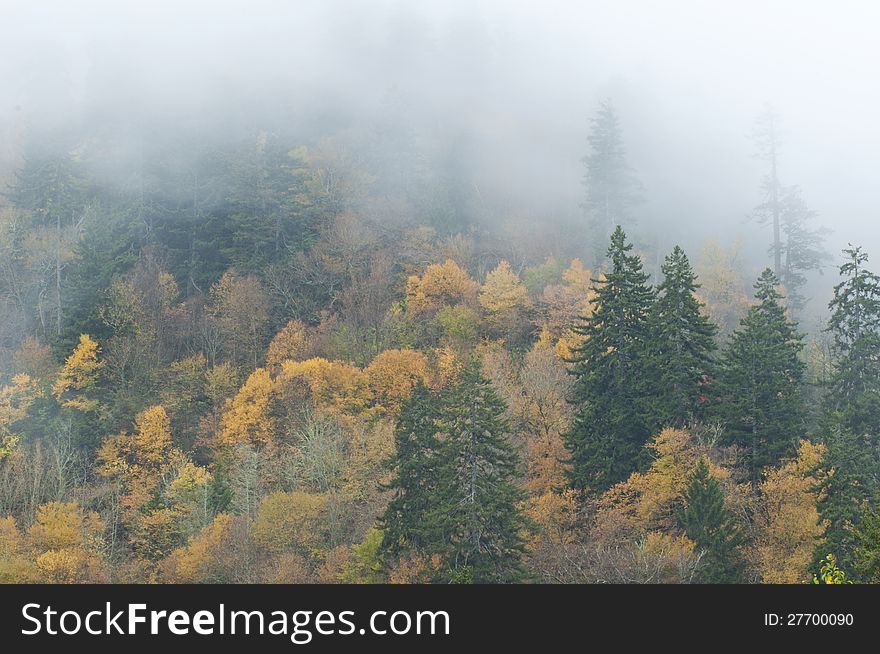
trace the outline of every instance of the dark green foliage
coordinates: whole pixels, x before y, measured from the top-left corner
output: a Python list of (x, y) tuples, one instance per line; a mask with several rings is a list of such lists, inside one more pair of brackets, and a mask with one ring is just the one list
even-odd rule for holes
[(752, 482), (758, 483), (763, 467), (777, 464), (782, 458), (793, 454), (798, 441), (804, 434), (806, 422), (801, 387), (806, 365), (798, 358), (803, 345), (795, 325), (788, 320), (781, 302), (783, 296), (777, 291), (778, 279), (768, 267), (755, 283), (757, 304), (751, 307), (722, 354), (719, 372), (719, 414), (726, 423), (728, 441), (743, 448), (748, 459)]
[(694, 541), (703, 556), (699, 579), (702, 583), (735, 583), (742, 580), (743, 562), (738, 550), (744, 541), (744, 536), (724, 505), (724, 493), (719, 482), (710, 473), (705, 459), (701, 459), (687, 480), (687, 486), (683, 494), (683, 503), (678, 512), (679, 524), (689, 538)]
[(848, 566), (853, 562), (855, 544), (851, 526), (857, 526), (865, 505), (876, 501), (880, 487), (880, 376), (880, 278), (866, 268), (867, 256), (861, 249), (852, 247), (844, 250), (847, 260), (839, 269), (843, 280), (834, 287), (834, 296), (829, 305), (832, 312), (828, 327), (833, 339), (834, 368), (825, 403), (825, 417), (822, 428), (828, 450), (825, 465), (836, 471), (828, 483), (827, 494), (820, 507), (823, 517), (831, 522), (826, 537), (843, 563)]
[(573, 461), (569, 479), (575, 488), (600, 492), (621, 481), (638, 468), (645, 458), (644, 445), (650, 436), (650, 413), (652, 381), (646, 373), (650, 368), (649, 314), (655, 297), (638, 256), (630, 254), (633, 245), (627, 243), (624, 231), (618, 226), (612, 236), (609, 251), (610, 267), (603, 279), (594, 280), (593, 314), (575, 327), (575, 332), (586, 337), (586, 341), (575, 353), (572, 372), (577, 376), (574, 399), (578, 409), (575, 420), (565, 439)]
[(862, 514), (858, 528), (855, 533), (856, 546), (855, 553), (855, 568), (860, 578), (867, 583), (880, 583), (880, 512), (873, 508), (867, 508)]
[(516, 506), (523, 496), (514, 482), (518, 460), (508, 440), (509, 427), (504, 417), (505, 404), (481, 372), (478, 361), (473, 361), (463, 372), (460, 381), (445, 400), (439, 426), (443, 441), (440, 460), (438, 492), (429, 520), (443, 525), (446, 544), (444, 552), (447, 563), (455, 577), (462, 568), (468, 568), (468, 577), (475, 583), (494, 583), (515, 581), (522, 575), (521, 558), (524, 548), (521, 536), (525, 523)]
[(429, 549), (444, 538), (438, 525), (429, 520), (429, 513), (435, 504), (438, 491), (438, 473), (436, 469), (440, 445), (438, 438), (439, 400), (424, 384), (419, 383), (403, 406), (395, 428), (395, 455), (390, 462), (394, 470), (394, 476), (387, 486), (395, 492), (380, 520), (384, 531), (382, 549), (393, 556), (411, 550)]
[(708, 391), (709, 372), (715, 347), (714, 336), (718, 329), (701, 311), (702, 305), (694, 295), (697, 288), (696, 276), (684, 251), (677, 245), (662, 265), (664, 280), (658, 287), (658, 298), (654, 306), (651, 318), (652, 356), (657, 381), (655, 407), (653, 414), (656, 427), (672, 426), (679, 427), (702, 415)]
[(518, 460), (507, 439), (508, 428), (503, 416), (506, 406), (479, 370), (476, 361), (465, 369), (458, 384), (441, 399), (422, 385), (417, 386), (408, 402), (404, 406), (395, 431), (396, 452), (393, 461), (395, 475), (389, 486), (395, 494), (381, 520), (384, 529), (383, 550), (393, 555), (415, 550), (442, 555), (446, 564), (446, 581), (483, 583), (514, 581), (520, 577), (523, 546), (520, 532), (526, 525), (516, 506), (522, 495), (513, 482)]

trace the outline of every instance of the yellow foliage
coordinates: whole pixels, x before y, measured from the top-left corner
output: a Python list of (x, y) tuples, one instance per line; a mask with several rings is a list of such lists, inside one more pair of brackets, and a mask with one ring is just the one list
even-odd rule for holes
[(803, 440), (800, 444), (797, 457), (778, 468), (767, 471), (764, 479), (760, 485), (761, 500), (756, 518), (757, 535), (756, 539), (757, 567), (764, 583), (803, 583), (809, 581), (811, 573), (809, 569), (815, 548), (823, 542), (827, 521), (822, 520), (817, 509), (817, 504), (821, 499), (821, 493), (817, 488), (824, 472), (818, 469), (825, 452), (825, 447)]
[[(643, 473), (633, 473), (627, 480), (616, 485), (604, 493), (600, 499), (596, 523), (600, 532), (611, 538), (617, 530), (641, 532), (652, 530), (672, 530), (674, 523), (674, 505), (686, 487), (688, 476), (699, 459), (706, 455), (706, 449), (686, 430), (666, 428), (647, 445), (653, 452), (654, 460), (649, 469)], [(729, 471), (715, 464), (707, 458), (710, 474), (723, 483), (729, 479)]]
[(367, 376), (359, 368), (343, 362), (333, 361), (318, 357), (299, 362), (286, 360), (276, 381), (283, 383), (298, 379), (304, 380), (310, 389), (312, 397), (319, 407), (332, 409), (344, 413), (357, 413), (367, 408), (371, 400)]
[(28, 538), (36, 554), (35, 564), (40, 580), (49, 583), (77, 583), (103, 580), (102, 562), (99, 553), (102, 541), (103, 524), (96, 513), (87, 513), (74, 503), (51, 502), (38, 507), (36, 519), (28, 531)]
[(20, 374), (13, 377), (11, 385), (0, 387), (0, 461), (7, 457), (17, 445), (18, 438), (11, 428), (15, 423), (25, 418), (30, 407), (41, 396), (41, 391), (37, 382), (28, 375)]
[(267, 443), (273, 438), (274, 426), (270, 413), (274, 385), (268, 371), (259, 367), (248, 378), (235, 397), (226, 401), (226, 410), (222, 417), (218, 440), (221, 445), (235, 445), (249, 443)]
[(275, 492), (265, 497), (261, 503), (253, 525), (253, 534), (255, 542), (268, 551), (278, 553), (288, 549), (297, 549), (308, 555), (321, 540), (321, 522), (322, 514), (327, 503), (327, 496), (323, 494), (312, 494), (296, 491), (294, 492)]
[(578, 506), (576, 493), (570, 489), (560, 493), (549, 491), (528, 500), (525, 507), (525, 513), (539, 528), (529, 537), (527, 544), (531, 550), (536, 550), (547, 542), (557, 545), (568, 545), (575, 542), (577, 535)]
[(446, 347), (436, 348), (433, 352), (433, 357), (431, 374), (428, 385), (434, 390), (451, 387), (455, 382), (464, 368), (464, 362), (452, 348)]
[(417, 276), (408, 277), (406, 288), (408, 311), (415, 315), (426, 312), (435, 311), (443, 306), (459, 304), (470, 304), (476, 300), (479, 284), (475, 281), (451, 259), (447, 259), (444, 264), (433, 264), (428, 266), (421, 278)]
[(77, 409), (81, 411), (88, 411), (97, 407), (97, 401), (87, 398), (87, 393), (92, 389), (97, 381), (103, 362), (98, 360), (99, 346), (90, 336), (82, 333), (77, 346), (62, 367), (52, 388), (54, 396), (63, 406)]
[(495, 269), (487, 274), (486, 280), (479, 293), (479, 302), (484, 309), (491, 314), (504, 314), (516, 309), (524, 309), (529, 303), (528, 292), (518, 275), (512, 271), (509, 264), (506, 260), (502, 260)]
[(306, 327), (300, 320), (291, 320), (276, 334), (269, 346), (266, 357), (266, 367), (272, 370), (279, 368), (285, 360), (302, 360), (309, 351), (309, 345)]
[(410, 395), (413, 389), (419, 381), (427, 382), (427, 374), (428, 364), (426, 356), (419, 351), (394, 349), (384, 351), (375, 357), (365, 370), (369, 387), (373, 396), (381, 406), (393, 412), (397, 411)]
[(232, 517), (227, 514), (218, 514), (211, 523), (203, 528), (199, 533), (192, 537), (187, 545), (176, 549), (171, 553), (165, 563), (165, 567), (169, 570), (170, 581), (174, 583), (208, 583), (216, 580), (212, 578), (212, 571), (216, 566), (217, 560), (221, 558), (224, 542), (229, 534)]
[(33, 583), (39, 580), (38, 572), (29, 558), (26, 545), (13, 517), (0, 518), (0, 583)]

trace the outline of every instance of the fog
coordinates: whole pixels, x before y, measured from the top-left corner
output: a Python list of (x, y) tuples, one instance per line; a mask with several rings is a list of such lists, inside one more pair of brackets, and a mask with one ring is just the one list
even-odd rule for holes
[(756, 261), (765, 256), (770, 232), (747, 218), (758, 201), (766, 163), (755, 157), (751, 133), (756, 115), (770, 102), (783, 120), (782, 182), (801, 186), (806, 202), (833, 231), (827, 245), (835, 255), (846, 242), (857, 242), (880, 259), (880, 234), (874, 220), (879, 201), (875, 175), (880, 166), (880, 82), (872, 65), (880, 59), (876, 30), (880, 9), (865, 2), (767, 2), (709, 3), (696, 1), (482, 2), (327, 1), (315, 2), (4, 2), (0, 13), (0, 159), (11, 167), (22, 141), (65, 139), (68, 144), (109, 132), (131, 146), (185, 138), (201, 144), (247, 138), (264, 128), (307, 142), (321, 135), (383, 123), (412, 130), (453, 150), (499, 221), (520, 214), (534, 221), (575, 220), (582, 210), (582, 163), (590, 119), (601, 100), (611, 97), (619, 112), (630, 162), (644, 186), (645, 201), (638, 209), (640, 224), (660, 241), (696, 248), (705, 238), (742, 239)]

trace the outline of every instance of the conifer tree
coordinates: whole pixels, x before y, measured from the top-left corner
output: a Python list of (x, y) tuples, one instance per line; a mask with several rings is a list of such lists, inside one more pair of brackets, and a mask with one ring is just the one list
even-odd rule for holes
[(601, 245), (610, 235), (616, 225), (630, 224), (632, 220), (632, 209), (640, 200), (641, 186), (627, 162), (622, 133), (616, 111), (610, 100), (601, 102), (597, 115), (591, 119), (591, 129), (588, 139), (590, 151), (583, 159), (585, 173), (583, 181), (586, 193), (584, 208), (586, 212), (594, 249), (595, 265), (600, 264), (602, 256)]
[(880, 277), (866, 268), (867, 256), (859, 247), (844, 250), (848, 260), (840, 267), (841, 282), (835, 286), (833, 298), (828, 306), (832, 312), (828, 327), (832, 335), (835, 367), (828, 399), (828, 411), (839, 413), (846, 428), (857, 434), (870, 434), (875, 442), (880, 432)]
[(759, 483), (762, 468), (778, 463), (782, 457), (793, 454), (797, 443), (805, 429), (805, 414), (800, 388), (806, 365), (798, 358), (802, 347), (802, 336), (796, 332), (796, 325), (789, 321), (780, 301), (784, 298), (777, 289), (780, 281), (769, 268), (764, 270), (755, 285), (757, 303), (750, 308), (723, 353), (719, 371), (720, 415), (725, 420), (729, 442), (743, 448), (749, 461), (752, 483)]
[(826, 397), (821, 428), (827, 448), (824, 466), (836, 472), (827, 481), (824, 498), (820, 504), (820, 512), (829, 522), (826, 549), (833, 551), (846, 566), (852, 565), (856, 545), (852, 526), (858, 526), (866, 503), (876, 502), (880, 483), (878, 443), (880, 439), (880, 278), (866, 268), (867, 256), (858, 246), (843, 250), (848, 259), (840, 268), (841, 282), (835, 286), (833, 298), (829, 305), (832, 312), (828, 327), (833, 339), (834, 369)]
[(630, 254), (633, 245), (627, 243), (624, 231), (618, 226), (613, 234), (608, 252), (610, 267), (604, 277), (594, 281), (593, 314), (573, 329), (586, 340), (574, 351), (572, 372), (577, 376), (574, 401), (578, 408), (574, 422), (566, 437), (566, 444), (571, 454), (571, 483), (576, 488), (601, 492), (628, 477), (646, 456), (643, 446), (650, 435), (649, 421), (650, 405), (648, 394), (650, 382), (646, 373), (650, 368), (649, 335), (649, 315), (655, 297), (638, 256)]
[(382, 550), (394, 556), (412, 550), (429, 549), (443, 539), (441, 534), (436, 533), (436, 525), (428, 521), (428, 515), (436, 500), (440, 444), (437, 435), (439, 414), (437, 397), (420, 381), (403, 406), (395, 428), (395, 453), (390, 463), (395, 474), (387, 487), (395, 493), (380, 521), (384, 528)]
[(428, 512), (427, 523), (443, 525), (443, 542), (435, 544), (445, 556), (451, 580), (481, 583), (494, 583), (515, 581), (521, 577), (521, 558), (524, 548), (521, 533), (526, 524), (516, 505), (522, 498), (521, 491), (513, 484), (518, 459), (507, 438), (509, 429), (504, 413), (506, 409), (504, 402), (481, 372), (478, 361), (473, 361), (464, 369), (459, 382), (443, 403), (442, 416), (439, 422), (442, 445), (437, 494), (432, 498), (433, 510)]
[(741, 580), (743, 565), (738, 549), (745, 539), (724, 505), (724, 493), (719, 482), (711, 475), (705, 459), (701, 458), (688, 479), (678, 517), (680, 526), (703, 554), (703, 565), (699, 579), (705, 583), (735, 583)]
[(717, 328), (701, 311), (702, 305), (694, 295), (697, 288), (696, 276), (685, 253), (679, 246), (675, 247), (662, 266), (664, 280), (658, 287), (658, 298), (652, 313), (651, 330), (653, 341), (653, 365), (656, 372), (657, 398), (654, 414), (658, 427), (672, 426), (681, 427), (694, 417), (701, 415), (706, 392), (705, 388), (715, 346), (714, 338)]

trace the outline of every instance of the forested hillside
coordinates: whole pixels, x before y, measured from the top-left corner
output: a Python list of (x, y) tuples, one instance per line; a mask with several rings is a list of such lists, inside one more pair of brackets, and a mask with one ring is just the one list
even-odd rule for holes
[(825, 255), (801, 205), (769, 174), (757, 215), (774, 225), (766, 269), (753, 280), (736, 260), (736, 247), (709, 242), (692, 259), (678, 246), (666, 254), (635, 246), (625, 231), (641, 191), (625, 154), (622, 128), (611, 103), (603, 104), (592, 122), (584, 166), (583, 221), (570, 225), (531, 224), (529, 229), (488, 228), (468, 218), (466, 185), (397, 150), (395, 167), (372, 165), (376, 149), (329, 136), (311, 144), (289, 143), (267, 134), (210, 152), (145, 153), (125, 185), (102, 185), (114, 144), (92, 141), (72, 150), (26, 149), (9, 181), (2, 212), (2, 388), (0, 392), (0, 578), (8, 582), (158, 581), (163, 582), (806, 582), (831, 562), (852, 579), (877, 580), (877, 444), (880, 392), (880, 281), (859, 247), (845, 251), (827, 325), (809, 334), (795, 321), (803, 306), (801, 282)]

